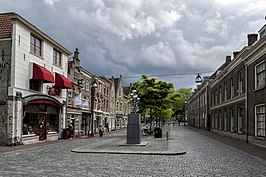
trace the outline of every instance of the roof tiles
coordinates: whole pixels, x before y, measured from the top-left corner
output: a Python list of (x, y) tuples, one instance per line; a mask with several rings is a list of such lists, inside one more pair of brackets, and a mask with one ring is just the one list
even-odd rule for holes
[(11, 38), (12, 30), (12, 25), (11, 21), (10, 16), (14, 15), (16, 13), (10, 12), (12, 13), (0, 13), (0, 39), (9, 38)]

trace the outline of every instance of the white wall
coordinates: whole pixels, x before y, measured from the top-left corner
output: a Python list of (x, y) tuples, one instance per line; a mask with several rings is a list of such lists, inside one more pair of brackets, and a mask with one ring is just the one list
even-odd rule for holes
[[(67, 78), (67, 55), (62, 52), (62, 68), (53, 65), (53, 48), (57, 46), (50, 43), (44, 39), (42, 42), (42, 57), (35, 56), (34, 54), (30, 53), (30, 42), (31, 30), (24, 25), (18, 22), (16, 22), (13, 27), (13, 37), (12, 35), (13, 42), (12, 47), (13, 45), (12, 52), (13, 56), (12, 57), (12, 79), (11, 87), (9, 90), (9, 95), (15, 95), (16, 91), (22, 92), (23, 97), (37, 92), (29, 90), (29, 82), (32, 77), (32, 64), (30, 63), (35, 63), (39, 65), (44, 67), (55, 75), (55, 71), (56, 72), (63, 75)], [(66, 96), (66, 91), (67, 90), (63, 89), (61, 98), (55, 96), (62, 104), (62, 100), (65, 100)], [(48, 83), (43, 85), (43, 94), (47, 93), (46, 85), (53, 86), (55, 83)], [(20, 37), (20, 42), (18, 41)], [(33, 33), (37, 35), (39, 34)]]

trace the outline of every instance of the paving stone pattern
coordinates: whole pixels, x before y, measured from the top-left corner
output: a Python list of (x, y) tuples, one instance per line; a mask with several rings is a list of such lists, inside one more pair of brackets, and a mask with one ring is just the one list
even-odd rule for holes
[[(71, 152), (71, 149), (87, 146), (91, 144), (100, 144), (104, 147), (104, 141), (123, 135), (123, 131), (117, 131), (104, 136), (103, 138), (97, 137), (90, 139), (69, 140), (58, 143), (19, 150), (10, 152), (0, 153), (0, 176), (82, 176), (160, 176), (200, 176), (223, 177), (227, 176), (234, 177), (261, 177), (266, 176), (266, 161), (262, 159), (232, 147), (219, 142), (213, 139), (198, 133), (185, 126), (172, 126), (170, 129), (170, 140), (181, 144), (186, 150), (186, 154), (169, 156), (165, 155), (146, 155), (124, 154), (88, 153), (77, 153)], [(168, 150), (172, 150), (180, 146), (165, 146), (165, 141), (161, 139), (156, 145), (161, 148), (160, 141)], [(179, 137), (171, 139), (172, 136)]]

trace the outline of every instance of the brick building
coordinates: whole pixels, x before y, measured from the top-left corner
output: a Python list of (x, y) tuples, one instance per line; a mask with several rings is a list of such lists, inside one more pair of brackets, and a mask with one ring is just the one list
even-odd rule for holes
[[(260, 144), (266, 146), (265, 125), (265, 76), (266, 43), (265, 32), (266, 26), (265, 26), (259, 30), (260, 39), (258, 41), (258, 34), (251, 34), (247, 35), (248, 41), (248, 45), (244, 47), (241, 51), (233, 52), (233, 58), (231, 61), (231, 56), (226, 56), (226, 62), (209, 78), (208, 85), (207, 103), (208, 113), (207, 117), (210, 121), (210, 130), (217, 133), (232, 137), (237, 139), (256, 144)], [(195, 117), (201, 117), (200, 111), (194, 111), (201, 109), (200, 102), (200, 94), (202, 89), (196, 89), (192, 96), (189, 99), (188, 104), (189, 102), (188, 108), (193, 108), (188, 110), (189, 125), (201, 128), (202, 127), (194, 123)], [(202, 83), (198, 88), (203, 88), (206, 83)]]

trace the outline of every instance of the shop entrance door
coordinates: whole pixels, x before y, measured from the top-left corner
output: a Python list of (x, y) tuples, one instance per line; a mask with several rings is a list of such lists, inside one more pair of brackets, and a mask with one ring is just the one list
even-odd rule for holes
[(39, 140), (42, 141), (46, 139), (47, 138), (46, 123), (46, 114), (42, 113), (38, 113), (37, 116), (38, 114), (38, 130)]

